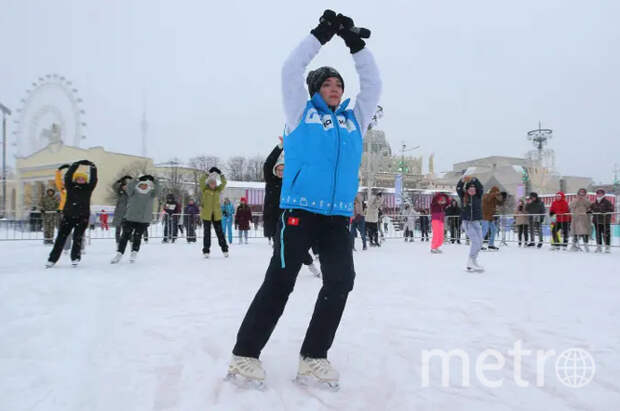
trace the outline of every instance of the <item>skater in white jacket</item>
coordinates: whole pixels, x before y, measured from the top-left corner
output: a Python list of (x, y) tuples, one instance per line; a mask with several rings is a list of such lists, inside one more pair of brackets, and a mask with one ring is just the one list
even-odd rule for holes
[(404, 234), (405, 242), (409, 241), (410, 242), (414, 242), (414, 238), (415, 224), (418, 217), (418, 214), (415, 209), (408, 204), (406, 204), (403, 212), (403, 216), (405, 221), (404, 228)]
[[(373, 57), (350, 18), (326, 9), (320, 19), (320, 24), (295, 48), (282, 68), (282, 88), (286, 121), (284, 144), (286, 159), (279, 207), (284, 210), (277, 224), (274, 250), (264, 281), (253, 300), (240, 327), (228, 372), (228, 378), (262, 385), (265, 375), (259, 357), (284, 309), (307, 251), (314, 242), (318, 243), (323, 285), (319, 292), (313, 314), (300, 350), (298, 381), (320, 382), (334, 388), (338, 386), (339, 374), (327, 359), (327, 353), (331, 346), (338, 328), (355, 275), (350, 235), (348, 228), (358, 187), (358, 175), (362, 151), (362, 137), (376, 109), (381, 90), (379, 73)], [(353, 109), (348, 108), (349, 99), (342, 101), (345, 84), (341, 75), (332, 67), (322, 67), (310, 72), (304, 82), (306, 68), (324, 44), (337, 34), (342, 38), (351, 52), (360, 80), (360, 90)]]

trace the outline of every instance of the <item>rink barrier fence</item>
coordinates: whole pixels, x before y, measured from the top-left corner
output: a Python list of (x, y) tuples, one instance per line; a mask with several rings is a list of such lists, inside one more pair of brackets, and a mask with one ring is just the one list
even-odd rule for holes
[[(35, 240), (44, 241), (43, 229), (46, 221), (54, 226), (54, 239), (62, 216), (57, 212), (46, 212), (45, 217), (34, 215), (22, 220), (14, 219), (0, 219), (0, 241)], [(518, 242), (518, 233), (514, 214), (495, 215), (496, 228), (497, 232), (495, 239), (496, 245)], [(400, 214), (385, 214), (379, 226), (381, 239), (404, 239), (404, 226), (407, 216)], [(104, 239), (115, 239), (115, 227), (112, 218), (108, 222), (108, 230), (104, 228), (101, 222), (98, 218), (94, 225), (89, 227), (85, 233), (88, 241)], [(148, 238), (163, 239), (165, 235), (166, 222), (169, 217), (160, 213), (153, 213), (153, 217), (148, 230)], [(459, 221), (461, 217), (446, 217), (444, 221), (444, 242), (447, 243), (466, 240), (465, 234), (460, 225), (456, 236), (452, 239), (450, 227), (451, 221)], [(611, 246), (620, 248), (620, 213), (604, 213), (611, 218)], [(551, 227), (552, 221), (548, 214), (526, 215), (526, 217), (540, 218), (543, 237), (543, 244), (551, 244)], [(187, 214), (174, 214), (171, 219), (177, 224), (177, 240), (185, 240), (189, 223)], [(253, 220), (250, 225), (249, 238), (263, 238), (263, 224), (262, 213), (253, 212)], [(432, 237), (431, 215), (417, 215), (413, 235), (414, 241), (419, 241), (422, 237), (422, 223), (421, 219), (426, 218), (428, 222), (428, 237)], [(589, 245), (596, 245), (596, 235), (592, 217), (603, 214), (587, 213), (588, 217), (592, 223), (592, 231), (589, 236)], [(196, 239), (203, 237), (202, 222), (199, 216), (195, 216)], [(233, 243), (239, 240), (239, 232), (235, 229), (233, 221)], [(572, 245), (573, 237), (570, 231), (568, 243)], [(215, 233), (212, 228), (210, 236), (215, 237)], [(173, 231), (168, 237), (173, 236)]]

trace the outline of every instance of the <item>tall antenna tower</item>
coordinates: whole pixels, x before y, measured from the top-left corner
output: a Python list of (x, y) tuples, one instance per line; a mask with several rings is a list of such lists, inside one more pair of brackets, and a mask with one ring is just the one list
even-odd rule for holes
[(538, 129), (532, 130), (527, 133), (527, 138), (532, 142), (536, 149), (539, 155), (539, 158), (542, 162), (544, 147), (553, 136), (553, 131), (550, 129), (542, 129), (542, 124), (539, 120), (539, 125)]
[(143, 157), (147, 157), (147, 137), (148, 125), (146, 117), (146, 99), (145, 94), (143, 91), (142, 100), (142, 105), (143, 107), (141, 125), (141, 143), (142, 147), (141, 154)]

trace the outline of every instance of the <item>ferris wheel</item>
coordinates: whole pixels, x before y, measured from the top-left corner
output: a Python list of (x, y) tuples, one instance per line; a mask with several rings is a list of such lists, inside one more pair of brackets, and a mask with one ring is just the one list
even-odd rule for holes
[(14, 122), (17, 128), (13, 132), (15, 139), (14, 145), (17, 146), (17, 157), (27, 156), (47, 146), (51, 143), (62, 143), (78, 147), (81, 141), (86, 138), (84, 131), (87, 125), (83, 119), (85, 112), (81, 105), (83, 101), (78, 95), (78, 91), (69, 80), (62, 76), (55, 74), (48, 74), (38, 78), (26, 92), (26, 96), (21, 99), (21, 106), (16, 110), (18, 117)]

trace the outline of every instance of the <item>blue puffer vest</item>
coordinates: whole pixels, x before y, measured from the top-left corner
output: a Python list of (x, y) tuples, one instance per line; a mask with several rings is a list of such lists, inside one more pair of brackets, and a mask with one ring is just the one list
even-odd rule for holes
[(280, 209), (301, 209), (324, 215), (352, 216), (354, 199), (358, 190), (358, 174), (362, 152), (362, 136), (360, 128), (352, 110), (347, 110), (350, 99), (345, 100), (333, 113), (318, 92), (312, 98), (308, 101), (300, 123), (284, 140), (285, 166), (280, 202)]

